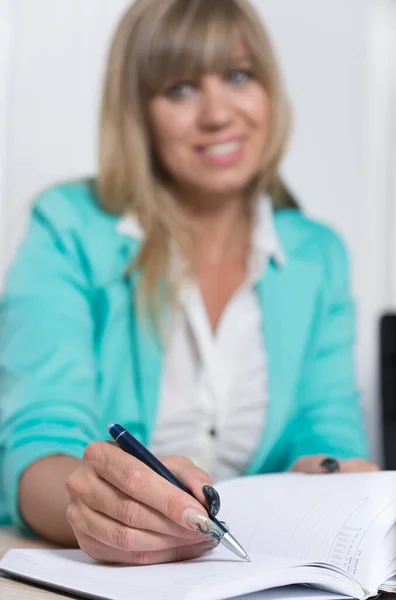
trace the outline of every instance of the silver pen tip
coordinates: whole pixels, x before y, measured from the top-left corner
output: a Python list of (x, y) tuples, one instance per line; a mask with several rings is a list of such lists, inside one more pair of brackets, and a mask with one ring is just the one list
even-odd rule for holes
[(244, 558), (245, 561), (250, 562), (251, 562), (251, 561), (250, 557), (246, 554)]

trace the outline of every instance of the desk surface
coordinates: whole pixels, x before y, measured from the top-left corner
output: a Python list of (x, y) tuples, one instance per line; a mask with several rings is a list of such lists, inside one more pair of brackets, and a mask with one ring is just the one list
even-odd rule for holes
[[(6, 600), (62, 600), (60, 599), (70, 600), (71, 596), (66, 596), (37, 587), (4, 578), (0, 574), (0, 598)], [(20, 536), (13, 528), (0, 528), (0, 559), (9, 549), (16, 548), (48, 548), (55, 547), (48, 543)]]
[[(7, 600), (69, 600), (77, 597), (70, 595), (66, 596), (62, 594), (40, 588), (36, 586), (26, 584), (4, 578), (0, 576), (0, 598)], [(16, 548), (47, 548), (56, 547), (46, 542), (23, 537), (11, 528), (0, 528), (0, 559), (9, 549)], [(395, 600), (396, 595), (385, 594), (380, 597), (383, 600)]]

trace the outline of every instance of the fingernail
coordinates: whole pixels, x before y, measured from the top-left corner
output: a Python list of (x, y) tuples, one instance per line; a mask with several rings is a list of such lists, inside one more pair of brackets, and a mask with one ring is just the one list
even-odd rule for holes
[(185, 510), (183, 516), (184, 522), (195, 530), (204, 535), (209, 536), (216, 540), (220, 541), (224, 534), (224, 532), (212, 521), (208, 517), (202, 513), (195, 509), (190, 508)]
[(320, 464), (321, 467), (327, 470), (327, 472), (332, 473), (340, 472), (340, 467), (338, 461), (332, 458), (328, 457), (328, 458), (324, 459)]
[(216, 489), (209, 485), (205, 485), (202, 489), (204, 495), (207, 503), (210, 515), (214, 517), (217, 515), (220, 509), (220, 497)]

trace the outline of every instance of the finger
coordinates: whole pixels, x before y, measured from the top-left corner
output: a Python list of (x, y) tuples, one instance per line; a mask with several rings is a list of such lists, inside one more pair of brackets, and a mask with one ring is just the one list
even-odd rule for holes
[(182, 561), (197, 558), (212, 550), (215, 546), (214, 541), (208, 542), (208, 541), (192, 546), (182, 546), (175, 548), (164, 550), (148, 552), (144, 551), (132, 552), (124, 551), (104, 545), (82, 533), (78, 539), (81, 550), (95, 560), (106, 563), (113, 563), (133, 565), (145, 565), (166, 563)]
[(72, 500), (84, 503), (93, 510), (101, 513), (129, 527), (158, 532), (173, 537), (194, 540), (198, 539), (202, 540), (202, 535), (177, 524), (151, 507), (137, 502), (123, 492), (106, 481), (100, 478), (93, 472), (86, 472), (84, 476), (68, 483), (68, 489)]
[(220, 509), (220, 497), (217, 491), (211, 484), (212, 480), (208, 473), (196, 465), (188, 457), (173, 456), (163, 459), (164, 464), (172, 471), (185, 487), (191, 491), (195, 498), (208, 509), (208, 513), (212, 516), (216, 516)]
[[(211, 486), (212, 480), (208, 473), (193, 463), (193, 461), (187, 457), (179, 456), (169, 456), (161, 459), (165, 465), (193, 495), (200, 503), (207, 507), (210, 513), (214, 516), (218, 513), (220, 506), (220, 498), (218, 492)], [(111, 444), (113, 447), (117, 447), (116, 443), (112, 441), (106, 441), (107, 444)], [(209, 486), (210, 490), (206, 490)]]
[(162, 459), (162, 461), (167, 467), (178, 479), (192, 494), (202, 505), (207, 506), (207, 500), (203, 488), (208, 485), (211, 486), (212, 482), (211, 478), (208, 473), (193, 463), (193, 461), (186, 457), (176, 456), (170, 456)]
[(370, 472), (379, 471), (380, 467), (376, 464), (372, 462), (366, 460), (360, 459), (348, 459), (350, 460), (340, 461), (340, 468), (341, 472), (345, 473), (360, 472)]
[(321, 468), (321, 464), (327, 457), (323, 454), (319, 455), (315, 455), (307, 456), (302, 457), (295, 462), (291, 470), (291, 471), (296, 472), (300, 472), (312, 474), (326, 473), (327, 471), (322, 466)]
[(127, 454), (120, 449), (98, 443), (89, 445), (84, 454), (84, 460), (92, 460), (93, 467), (100, 476), (138, 502), (150, 506), (183, 527), (201, 530), (203, 525), (198, 521), (204, 519), (206, 528), (212, 527), (212, 523), (208, 521), (208, 516), (204, 508), (198, 501), (175, 486), (154, 472), (142, 462)]
[(182, 539), (177, 537), (173, 537), (154, 532), (128, 527), (117, 521), (111, 519), (105, 515), (96, 512), (87, 506), (81, 503), (71, 503), (67, 510), (67, 517), (74, 531), (78, 532), (78, 537), (82, 533), (94, 539), (98, 542), (114, 549), (129, 552), (137, 551), (141, 552), (167, 550), (185, 546), (192, 546), (203, 542), (202, 537), (196, 536), (195, 542), (189, 539)]

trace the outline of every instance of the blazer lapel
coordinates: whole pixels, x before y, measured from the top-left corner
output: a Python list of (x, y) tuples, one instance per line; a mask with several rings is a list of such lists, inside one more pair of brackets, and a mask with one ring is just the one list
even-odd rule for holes
[(313, 323), (314, 307), (316, 301), (318, 277), (315, 265), (289, 255), (284, 267), (277, 267), (273, 261), (270, 262), (265, 275), (257, 285), (256, 290), (260, 301), (263, 320), (262, 324), (268, 364), (268, 393), (269, 399), (266, 420), (261, 444), (248, 469), (249, 474), (259, 472), (264, 461), (278, 440), (296, 407), (297, 397), (296, 390), (299, 382), (300, 368)]
[[(271, 260), (265, 274), (256, 287), (262, 314), (262, 324), (268, 364), (268, 391), (269, 399), (265, 426), (263, 430), (261, 443), (247, 471), (250, 474), (259, 472), (263, 463), (281, 436), (285, 427), (297, 409), (297, 389), (299, 382), (302, 362), (314, 324), (315, 306), (318, 296), (320, 277), (317, 266), (297, 251), (297, 240), (293, 240), (293, 247), (287, 247), (286, 264), (280, 268)], [(133, 273), (128, 278), (131, 300), (131, 332), (135, 354), (134, 358), (137, 372), (137, 388), (141, 414), (144, 419), (146, 429), (143, 443), (148, 444), (155, 425), (163, 363), (163, 351), (159, 340), (151, 325), (137, 313), (136, 300), (139, 285), (140, 273)], [(122, 254), (127, 266), (139, 252), (139, 242), (126, 235), (121, 235)]]

